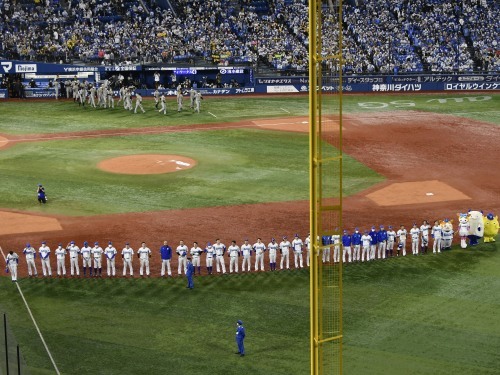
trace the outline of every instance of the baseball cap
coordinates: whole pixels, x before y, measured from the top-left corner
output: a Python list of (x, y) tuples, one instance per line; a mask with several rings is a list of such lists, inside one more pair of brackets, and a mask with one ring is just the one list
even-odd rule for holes
[(31, 246), (29, 242), (28, 244), (27, 242), (26, 247), (30, 247)]
[(207, 242), (207, 246), (211, 246), (211, 242)]
[(100, 243), (96, 242), (95, 241), (94, 245), (98, 245)]
[(58, 246), (62, 246), (62, 243), (59, 243)]
[(355, 231), (359, 231), (359, 228), (357, 227), (356, 226)]
[(87, 240), (86, 242), (85, 240), (84, 245), (87, 246), (88, 244)]
[(384, 225), (380, 225), (380, 228), (384, 228)]
[(372, 226), (371, 229), (373, 230), (377, 227), (374, 226)]
[(294, 234), (296, 235), (294, 236), (298, 238), (300, 236), (298, 234)]
[(129, 241), (128, 243), (127, 241), (125, 245), (129, 245)]
[(75, 241), (71, 241), (70, 244), (75, 244)]
[(242, 325), (243, 325), (243, 323), (240, 319), (239, 321), (238, 319), (237, 324)]
[(112, 241), (109, 241), (108, 244), (111, 245), (112, 245)]
[(46, 241), (42, 241), (42, 244), (46, 244)]
[(275, 238), (271, 238), (271, 241), (275, 241)]
[(287, 236), (283, 236), (283, 239), (287, 239)]
[(391, 229), (392, 229), (392, 225), (389, 225), (388, 228)]

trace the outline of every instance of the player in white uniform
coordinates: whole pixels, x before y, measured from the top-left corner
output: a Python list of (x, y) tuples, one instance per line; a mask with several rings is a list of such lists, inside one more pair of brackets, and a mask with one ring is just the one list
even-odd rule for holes
[(397, 255), (398, 257), (401, 250), (403, 256), (406, 256), (406, 245), (407, 231), (404, 226), (405, 225), (401, 225), (399, 230), (397, 231), (398, 245), (397, 251)]
[(104, 249), (104, 253), (107, 261), (107, 273), (108, 277), (115, 276), (116, 276), (115, 258), (117, 253), (116, 249), (113, 245), (111, 241), (108, 241), (108, 246)]
[(57, 275), (60, 277), (65, 277), (66, 275), (65, 261), (65, 257), (67, 253), (65, 247), (64, 249), (61, 243), (59, 243), (58, 247), (55, 251), (56, 258), (57, 262)]
[(258, 238), (256, 243), (253, 245), (253, 249), (255, 253), (255, 271), (258, 271), (259, 267), (259, 263), (260, 265), (260, 270), (264, 272), (264, 253), (266, 249), (266, 248), (265, 244), (261, 241), (261, 238)]
[(156, 89), (153, 94), (154, 99), (155, 103), (155, 108), (158, 109), (158, 106), (160, 98), (160, 94), (158, 90), (159, 89)]
[(80, 272), (79, 270), (78, 259), (80, 253), (80, 249), (77, 245), (76, 246), (74, 241), (72, 241), (66, 246), (66, 250), (69, 255), (70, 259), (70, 272), (71, 276), (75, 275), (79, 276)]
[(87, 241), (85, 241), (82, 248), (81, 249), (82, 260), (83, 266), (83, 276), (86, 277), (86, 272), (87, 268), (89, 269), (90, 277), (92, 277), (92, 264), (91, 257), (92, 249), (89, 245)]
[(241, 245), (241, 252), (243, 260), (242, 261), (242, 270), (244, 273), (247, 269), (247, 271), (251, 271), (251, 259), (252, 245), (250, 245), (248, 239), (244, 239), (244, 244)]
[(198, 91), (195, 95), (195, 107), (194, 111), (198, 113), (200, 113), (201, 101), (202, 100), (203, 100), (202, 94)]
[(91, 251), (93, 260), (94, 272), (94, 277), (102, 277), (102, 259), (103, 249), (100, 247), (98, 242), (95, 242), (93, 247)]
[(279, 249), (279, 245), (275, 240), (275, 238), (272, 238), (270, 243), (269, 243), (267, 247), (269, 252), (270, 266), (271, 271), (277, 270), (276, 269), (276, 264), (277, 250)]
[(218, 273), (220, 273), (222, 268), (222, 273), (225, 274), (226, 272), (225, 261), (224, 256), (226, 249), (225, 245), (220, 242), (220, 239), (216, 239), (216, 244), (215, 242), (214, 247), (216, 255), (216, 269)]
[(134, 113), (137, 113), (137, 109), (140, 108), (142, 111), (142, 113), (145, 113), (145, 111), (142, 104), (143, 99), (141, 95), (138, 93), (136, 93), (136, 101), (135, 106)]
[(12, 282), (17, 282), (17, 267), (19, 262), (19, 258), (17, 254), (10, 250), (6, 258), (6, 268), (10, 271), (11, 275)]
[(204, 251), (206, 254), (206, 263), (207, 271), (208, 275), (211, 275), (213, 270), (213, 261), (216, 255), (215, 254), (215, 250), (211, 243), (209, 242), (208, 241)]
[(433, 228), (432, 226), (431, 235), (434, 240), (433, 243), (433, 252), (434, 254), (442, 252), (441, 251), (442, 232), (442, 228), (439, 222), (440, 221), (435, 221)]
[(361, 261), (364, 262), (366, 257), (367, 262), (369, 259), (369, 255), (371, 240), (372, 240), (370, 234), (369, 236), (368, 231), (365, 230), (365, 231), (362, 237), (361, 236), (362, 248), (361, 257)]
[(31, 243), (27, 243), (25, 248), (23, 249), (23, 253), (25, 254), (29, 277), (35, 276), (36, 277), (38, 276), (36, 267), (35, 262), (36, 254), (36, 250), (29, 244)]
[(198, 270), (198, 274), (201, 275), (201, 254), (203, 253), (203, 249), (199, 248), (198, 242), (193, 242), (193, 246), (190, 250), (190, 254), (192, 258), (192, 262), (194, 269), (193, 275), (194, 274), (196, 274), (196, 267)]
[(132, 263), (134, 251), (130, 246), (128, 242), (127, 242), (125, 246), (122, 250), (121, 254), (123, 261), (123, 276), (126, 277), (126, 273), (127, 267), (129, 268), (129, 272), (131, 277), (133, 277), (133, 268)]
[(387, 235), (387, 243), (386, 252), (387, 257), (391, 256), (392, 258), (393, 254), (393, 253), (395, 241), (397, 234), (393, 229), (394, 228), (390, 225), (388, 228)]
[(233, 240), (231, 244), (228, 248), (228, 256), (230, 257), (230, 261), (229, 272), (232, 273), (234, 269), (237, 274), (238, 272), (238, 258), (240, 254), (240, 247), (235, 243), (237, 242)]
[(93, 86), (91, 86), (90, 91), (89, 98), (91, 107), (96, 108), (96, 101), (97, 89)]
[(413, 226), (410, 231), (410, 235), (412, 240), (412, 254), (414, 255), (418, 255), (419, 253), (419, 245), (420, 231), (417, 226), (417, 223), (414, 223)]
[(176, 98), (177, 97), (178, 112), (181, 112), (183, 108), (183, 98), (182, 89), (181, 85), (178, 85), (177, 90)]
[(195, 101), (196, 91), (192, 86), (190, 90), (189, 89), (190, 103), (190, 108), (193, 109), (194, 107)]
[(141, 246), (137, 251), (137, 255), (140, 260), (140, 268), (139, 273), (142, 278), (143, 276), (143, 270), (145, 267), (145, 272), (147, 277), (151, 276), (150, 275), (150, 272), (149, 259), (151, 256), (151, 250), (147, 247), (145, 242), (141, 242)]
[[(114, 93), (112, 89), (110, 88), (108, 89), (104, 89), (104, 93), (108, 94), (107, 95), (108, 103), (108, 108), (110, 108), (114, 109), (115, 107)], [(132, 107), (131, 100), (129, 97), (130, 103), (130, 110)]]
[(310, 254), (311, 246), (310, 235), (308, 232), (308, 235), (304, 241), (304, 243), (306, 247), (306, 264), (308, 268), (310, 265)]
[(183, 270), (185, 275), (186, 274), (187, 268), (187, 254), (189, 249), (188, 248), (184, 243), (181, 239), (176, 249), (176, 253), (178, 254), (178, 276), (182, 275)]
[(293, 249), (294, 255), (294, 261), (295, 267), (296, 269), (301, 268), (303, 268), (303, 262), (302, 249), (304, 245), (303, 241), (300, 238), (298, 234), (295, 234), (295, 236), (291, 244)]
[(420, 225), (421, 243), (421, 250), (422, 254), (426, 253), (428, 249), (429, 239), (429, 231), (431, 228), (427, 220), (423, 220), (421, 227)]
[(48, 276), (52, 276), (50, 260), (49, 254), (50, 256), (50, 248), (47, 246), (45, 241), (44, 241), (39, 249), (40, 259), (41, 259), (43, 275), (45, 278), (48, 274)]
[(164, 116), (166, 113), (166, 101), (165, 96), (163, 93), (160, 98), (160, 106), (161, 106), (158, 112), (161, 113), (163, 112)]
[(290, 241), (288, 241), (286, 236), (283, 236), (283, 240), (280, 243), (279, 247), (281, 255), (280, 265), (280, 269), (282, 270), (284, 266), (284, 265), (286, 261), (286, 268), (289, 269), (289, 253), (291, 246), (291, 245)]
[(332, 239), (334, 247), (333, 255), (333, 259), (334, 263), (339, 263), (340, 261), (340, 242), (341, 238), (340, 233), (337, 233), (338, 231), (338, 228), (336, 228), (335, 232), (337, 232), (334, 234), (332, 235)]

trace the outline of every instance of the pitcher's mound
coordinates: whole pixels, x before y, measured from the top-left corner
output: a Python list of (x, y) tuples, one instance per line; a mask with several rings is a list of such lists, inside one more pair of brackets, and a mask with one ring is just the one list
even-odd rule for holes
[(169, 173), (189, 169), (196, 165), (196, 161), (190, 158), (178, 155), (158, 154), (142, 154), (138, 155), (129, 155), (103, 160), (98, 164), (98, 168), (107, 172), (122, 174), (138, 174), (140, 175)]

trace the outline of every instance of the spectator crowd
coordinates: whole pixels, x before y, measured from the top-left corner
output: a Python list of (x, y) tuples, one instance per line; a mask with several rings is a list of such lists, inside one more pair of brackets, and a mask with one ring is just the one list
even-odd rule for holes
[[(169, 0), (170, 9), (162, 9), (155, 1), (127, 0), (0, 0), (0, 56), (11, 59), (56, 62), (75, 62), (110, 64), (194, 62), (198, 59), (205, 63), (224, 64), (246, 63), (253, 64), (258, 62), (281, 71), (304, 72), (308, 67), (308, 0)], [(324, 3), (322, 11), (322, 52), (326, 57), (337, 51), (338, 25), (342, 24), (343, 50), (346, 72), (359, 74), (364, 73), (462, 72), (481, 71), (500, 72), (500, 6), (497, 0), (380, 0), (369, 2), (354, 0), (345, 1), (341, 21), (334, 0)]]

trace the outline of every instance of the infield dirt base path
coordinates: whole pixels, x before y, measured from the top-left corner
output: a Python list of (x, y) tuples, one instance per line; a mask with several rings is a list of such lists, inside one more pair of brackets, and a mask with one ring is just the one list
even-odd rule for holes
[[(375, 225), (398, 225), (403, 223), (408, 227), (415, 221), (455, 218), (457, 213), (472, 209), (500, 213), (500, 175), (498, 171), (498, 149), (500, 142), (500, 132), (497, 126), (459, 117), (418, 112), (385, 113), (378, 116), (374, 114), (357, 116), (346, 116), (344, 120), (344, 152), (350, 155), (385, 176), (387, 180), (343, 201), (343, 215), (344, 227), (350, 229), (357, 226), (363, 229)], [(86, 217), (56, 217), (64, 230), (32, 234), (12, 234), (0, 236), (0, 243), (4, 249), (14, 248), (19, 252), (27, 241), (38, 246), (41, 241), (46, 239), (53, 248), (58, 242), (67, 243), (72, 239), (81, 244), (84, 240), (105, 242), (111, 239), (119, 251), (128, 240), (136, 250), (144, 240), (153, 251), (152, 265), (153, 275), (159, 275), (159, 263), (158, 248), (166, 238), (174, 249), (182, 238), (190, 248), (195, 240), (202, 245), (219, 237), (227, 246), (233, 238), (240, 244), (247, 237), (254, 242), (259, 235), (267, 245), (271, 237), (292, 236), (298, 232), (303, 239), (309, 230), (309, 201), (269, 203), (238, 206), (193, 209)], [(375, 195), (396, 194), (389, 189), (395, 184), (408, 183), (425, 185), (427, 181), (435, 181), (440, 185), (452, 189), (444, 192), (444, 199), (435, 199), (431, 202), (410, 201), (403, 190), (400, 199), (392, 195), (390, 204), (378, 204), (376, 199), (370, 199)], [(207, 128), (225, 128), (225, 124), (211, 124)], [(241, 127), (258, 126), (247, 120)], [(458, 195), (454, 197), (447, 195), (452, 190)], [(295, 123), (293, 132), (303, 125)], [(20, 274), (25, 274), (23, 261)], [(228, 127), (237, 126), (229, 123)], [(174, 275), (176, 270), (174, 259)]]

